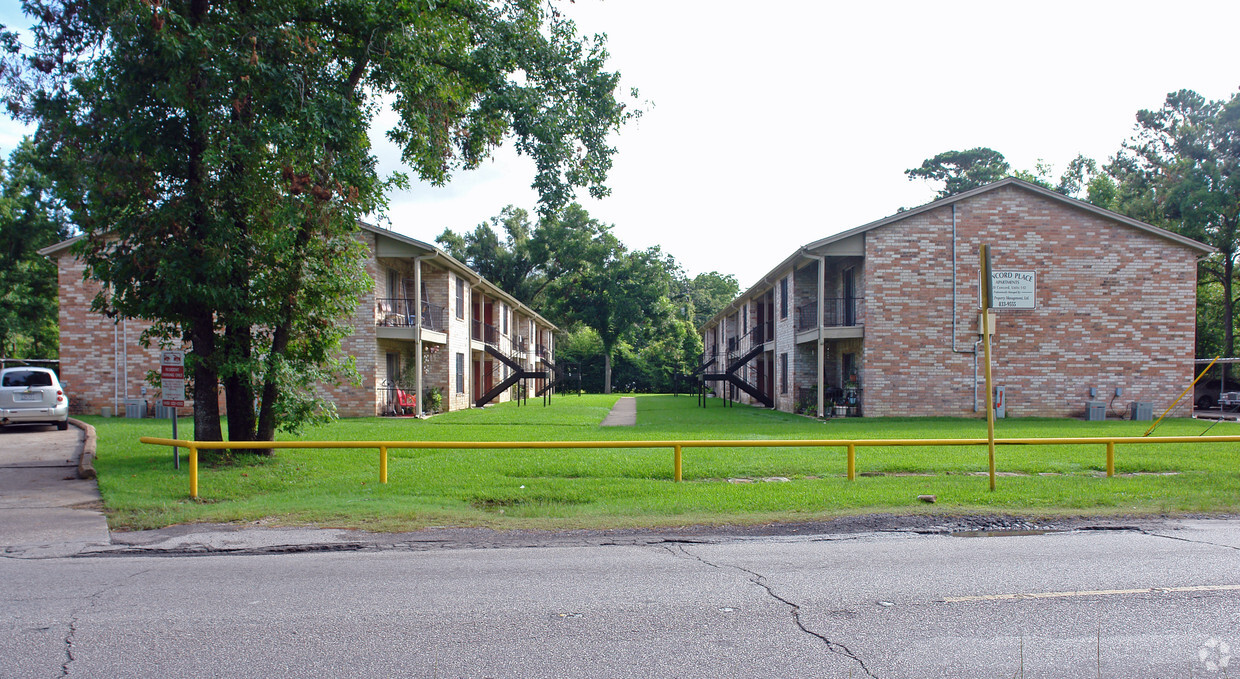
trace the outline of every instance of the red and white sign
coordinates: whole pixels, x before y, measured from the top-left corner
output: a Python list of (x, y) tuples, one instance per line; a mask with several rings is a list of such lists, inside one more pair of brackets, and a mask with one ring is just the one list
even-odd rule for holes
[(161, 370), (162, 404), (167, 407), (185, 407), (185, 391), (184, 350), (161, 350)]

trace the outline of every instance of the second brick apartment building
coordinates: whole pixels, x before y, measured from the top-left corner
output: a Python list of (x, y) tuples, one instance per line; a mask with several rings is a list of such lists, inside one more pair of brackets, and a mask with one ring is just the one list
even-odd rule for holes
[(979, 316), (979, 245), (991, 246), (993, 270), (1012, 282), (996, 315), (996, 333), (992, 341), (995, 384), (1004, 386), (1007, 412), (1011, 416), (1080, 416), (1090, 400), (1106, 401), (1112, 413), (1122, 413), (1132, 401), (1151, 403), (1160, 412), (1193, 381), (1197, 260), (1214, 251), (1206, 245), (1011, 177), (810, 243), (791, 255), (701, 327), (709, 387), (716, 395), (806, 414), (885, 416), (918, 415), (961, 416), (985, 411)]

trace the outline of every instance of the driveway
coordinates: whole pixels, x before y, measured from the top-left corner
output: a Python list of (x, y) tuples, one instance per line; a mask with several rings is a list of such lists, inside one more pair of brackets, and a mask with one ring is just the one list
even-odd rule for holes
[(106, 520), (101, 512), (102, 503), (96, 480), (78, 478), (77, 464), (84, 438), (84, 431), (73, 425), (63, 432), (46, 425), (0, 427), (0, 555), (23, 558), (40, 558), (68, 556), (92, 548), (110, 544)]

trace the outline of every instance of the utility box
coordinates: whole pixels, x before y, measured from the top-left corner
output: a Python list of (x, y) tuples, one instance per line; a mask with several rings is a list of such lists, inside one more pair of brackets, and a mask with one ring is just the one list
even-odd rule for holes
[(1152, 420), (1152, 403), (1148, 402), (1141, 402), (1135, 401), (1130, 403), (1130, 416), (1132, 420), (1139, 421), (1148, 421)]
[(142, 399), (126, 399), (125, 404), (125, 418), (146, 418), (146, 401)]
[(1001, 419), (1006, 417), (1006, 391), (1004, 386), (994, 386), (995, 393), (994, 396), (994, 411), (996, 419)]
[(1104, 421), (1106, 414), (1106, 403), (1102, 401), (1086, 401), (1086, 421)]

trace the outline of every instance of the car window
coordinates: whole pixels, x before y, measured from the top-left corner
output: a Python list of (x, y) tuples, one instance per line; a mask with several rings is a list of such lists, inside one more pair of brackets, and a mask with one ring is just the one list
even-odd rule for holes
[(35, 387), (52, 386), (52, 377), (50, 373), (42, 371), (26, 370), (15, 370), (4, 373), (0, 382), (0, 386), (7, 387)]

